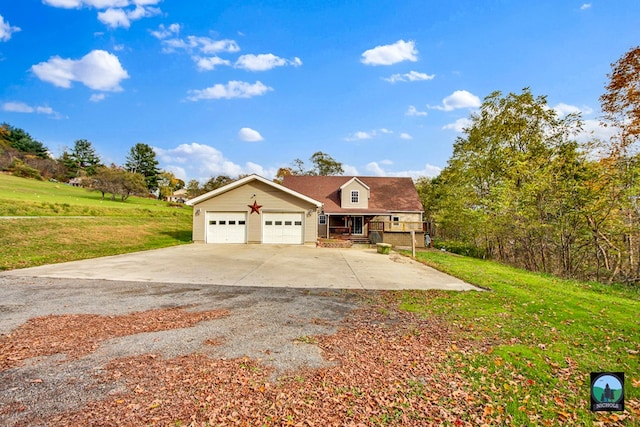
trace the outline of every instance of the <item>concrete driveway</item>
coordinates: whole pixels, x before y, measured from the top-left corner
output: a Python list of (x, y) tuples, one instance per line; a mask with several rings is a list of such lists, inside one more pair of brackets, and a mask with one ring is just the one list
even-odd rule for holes
[(390, 290), (411, 289), (478, 290), (478, 288), (398, 254), (383, 255), (377, 253), (375, 249), (335, 249), (285, 245), (200, 245), (192, 244), (142, 252), (15, 270), (2, 273), (7, 276), (86, 279), (165, 283), (225, 285), (230, 286), (348, 289)]

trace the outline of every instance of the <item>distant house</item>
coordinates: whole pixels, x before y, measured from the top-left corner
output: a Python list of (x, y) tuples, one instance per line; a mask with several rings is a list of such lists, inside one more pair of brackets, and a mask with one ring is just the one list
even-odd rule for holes
[(173, 192), (170, 196), (166, 197), (168, 202), (181, 203), (185, 203), (188, 199), (188, 194), (186, 189), (180, 189)]
[(403, 177), (325, 176), (305, 176), (289, 175), (284, 177), (284, 186), (313, 198), (323, 203), (323, 208), (318, 216), (318, 238), (339, 238), (365, 242), (381, 242), (390, 243), (395, 246), (411, 246), (411, 231), (414, 231), (416, 243), (420, 246), (424, 246), (423, 217), (423, 207), (412, 179)]
[(422, 223), (423, 209), (413, 182), (410, 178), (327, 176), (286, 176), (282, 185), (273, 182), (257, 175), (251, 175), (188, 201), (187, 205), (193, 206), (193, 241), (203, 243), (252, 243), (315, 244), (319, 238), (333, 238), (348, 239), (355, 242), (364, 241), (391, 243), (396, 246), (411, 246), (411, 231), (415, 231), (417, 244), (421, 245), (424, 240)]

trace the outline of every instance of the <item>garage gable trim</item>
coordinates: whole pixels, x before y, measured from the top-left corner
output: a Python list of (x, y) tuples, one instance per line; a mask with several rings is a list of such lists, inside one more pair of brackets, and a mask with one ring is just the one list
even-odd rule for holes
[(239, 187), (253, 181), (259, 181), (274, 188), (314, 205), (319, 208), (323, 206), (322, 202), (313, 199), (303, 194), (297, 192), (267, 179), (255, 174), (253, 174), (246, 177), (204, 194), (190, 200), (186, 202), (187, 205), (192, 206)]

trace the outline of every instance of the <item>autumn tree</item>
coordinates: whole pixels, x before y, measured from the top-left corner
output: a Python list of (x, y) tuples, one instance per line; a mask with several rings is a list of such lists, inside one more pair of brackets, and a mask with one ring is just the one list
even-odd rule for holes
[(612, 65), (612, 72), (608, 75), (609, 81), (605, 88), (605, 93), (600, 97), (601, 105), (604, 115), (605, 123), (619, 128), (621, 132), (614, 150), (622, 153), (640, 137), (640, 45), (631, 49)]
[(93, 190), (101, 192), (103, 200), (106, 193), (111, 193), (111, 200), (115, 200), (116, 196), (120, 196), (121, 201), (125, 201), (132, 195), (144, 196), (147, 192), (146, 183), (144, 177), (140, 174), (127, 171), (114, 165), (110, 167), (100, 167), (93, 176), (86, 178), (87, 186)]
[(132, 147), (126, 159), (125, 168), (129, 172), (141, 174), (145, 179), (146, 185), (149, 191), (154, 191), (158, 189), (158, 180), (160, 171), (158, 168), (159, 163), (156, 158), (156, 154), (151, 146), (143, 143), (138, 143)]
[(185, 187), (184, 181), (176, 177), (172, 172), (166, 171), (162, 171), (158, 177), (158, 183), (159, 195), (161, 199), (171, 196), (174, 192)]

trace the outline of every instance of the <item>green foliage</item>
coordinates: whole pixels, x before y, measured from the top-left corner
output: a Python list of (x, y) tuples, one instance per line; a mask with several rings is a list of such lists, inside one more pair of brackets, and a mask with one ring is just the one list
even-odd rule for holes
[(144, 196), (147, 192), (146, 182), (141, 174), (129, 172), (125, 170), (115, 167), (103, 167), (98, 169), (95, 175), (86, 179), (87, 184), (86, 186), (94, 190), (101, 192), (103, 200), (106, 193), (111, 193), (113, 201), (118, 194), (123, 202), (125, 200), (132, 195)]
[(281, 182), (283, 177), (286, 175), (308, 175), (321, 176), (340, 175), (344, 173), (342, 163), (335, 160), (328, 154), (318, 151), (313, 154), (310, 159), (313, 164), (312, 168), (308, 170), (305, 170), (305, 166), (303, 161), (299, 159), (295, 159), (292, 163), (294, 165), (290, 168), (279, 168), (277, 176), (277, 182)]
[(437, 222), (440, 238), (446, 241), (449, 246), (466, 248), (461, 253), (478, 256), (486, 256), (535, 271), (550, 272), (558, 275), (587, 277), (592, 274), (584, 261), (595, 253), (592, 248), (593, 234), (582, 209), (602, 196), (591, 190), (590, 182), (595, 164), (585, 158), (584, 152), (572, 138), (581, 128), (582, 123), (577, 115), (560, 116), (546, 104), (546, 97), (534, 97), (528, 88), (521, 93), (504, 95), (496, 91), (485, 99), (478, 113), (471, 116), (471, 123), (454, 145), (453, 155), (438, 179), (428, 185), (422, 183), (423, 199), (429, 202), (429, 214)]
[(209, 192), (228, 184), (234, 181), (233, 179), (228, 176), (224, 175), (220, 175), (215, 177), (210, 178), (203, 186), (201, 190), (202, 194)]
[(13, 175), (17, 177), (34, 179), (39, 180), (43, 180), (40, 171), (27, 165), (19, 159), (14, 159), (14, 160), (7, 170)]
[(49, 157), (47, 148), (40, 142), (32, 138), (27, 132), (22, 129), (14, 127), (4, 122), (1, 126), (4, 130), (4, 138), (8, 141), (10, 146), (21, 152), (32, 154), (43, 159)]
[(156, 155), (151, 146), (143, 143), (138, 143), (133, 147), (131, 148), (126, 160), (125, 167), (129, 172), (138, 173), (144, 176), (147, 188), (151, 191), (158, 189), (158, 182), (160, 171), (158, 168), (159, 163), (156, 158)]
[(82, 139), (75, 141), (74, 146), (70, 153), (64, 152), (60, 160), (63, 162), (72, 173), (72, 176), (91, 176), (96, 174), (97, 170), (101, 163), (101, 161), (94, 148), (91, 142), (85, 139)]
[(445, 251), (461, 255), (477, 258), (484, 259), (486, 256), (486, 252), (481, 248), (475, 245), (463, 242), (457, 241), (445, 241), (438, 239), (433, 239), (433, 248), (440, 250), (444, 249)]

